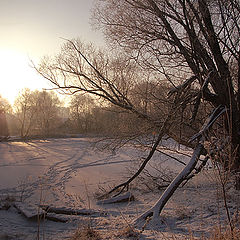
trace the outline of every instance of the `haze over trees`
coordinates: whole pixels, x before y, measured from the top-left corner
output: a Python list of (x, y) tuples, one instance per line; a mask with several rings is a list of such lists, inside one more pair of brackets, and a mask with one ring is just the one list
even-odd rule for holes
[(35, 137), (53, 137), (70, 136), (77, 136), (77, 134), (92, 134), (106, 136), (121, 135), (121, 132), (126, 132), (127, 127), (130, 123), (130, 119), (126, 118), (125, 114), (119, 114), (119, 112), (111, 106), (105, 105), (103, 106), (90, 96), (78, 94), (71, 96), (67, 105), (63, 105), (63, 101), (60, 101), (59, 97), (54, 91), (47, 91), (31, 90), (26, 88), (22, 90), (16, 98), (12, 107), (7, 100), (0, 98), (0, 111), (1, 117), (0, 128), (1, 132), (0, 136), (19, 136), (24, 139)]
[(49, 136), (55, 132), (60, 123), (60, 109), (61, 103), (57, 96), (54, 92), (38, 91), (39, 90), (31, 91), (28, 89), (24, 89), (17, 98), (14, 105), (15, 115), (17, 119), (21, 137), (25, 138), (31, 135), (36, 135)]
[(7, 119), (6, 115), (12, 111), (11, 106), (7, 100), (5, 99), (0, 95), (0, 136), (5, 136), (5, 137), (9, 135), (9, 131), (7, 123)]
[[(150, 152), (143, 164), (143, 168), (150, 159), (164, 135), (169, 135), (180, 143), (193, 147), (196, 146), (191, 164), (184, 174), (180, 176), (153, 208), (141, 217), (157, 216), (168, 199), (178, 186), (194, 168), (194, 164), (201, 154), (206, 154), (214, 160), (222, 163), (224, 168), (239, 172), (240, 164), (240, 56), (239, 48), (240, 30), (240, 6), (239, 1), (233, 0), (226, 1), (188, 0), (145, 0), (107, 0), (99, 1), (95, 11), (95, 17), (96, 23), (104, 32), (111, 51), (100, 50), (76, 40), (67, 40), (63, 46), (60, 54), (53, 58), (45, 58), (37, 69), (40, 74), (51, 82), (54, 86), (67, 93), (74, 94), (82, 92), (98, 97), (135, 116), (134, 136), (143, 136), (153, 131), (158, 134)], [(209, 149), (204, 149), (203, 141), (211, 142)], [(221, 160), (215, 149), (220, 149), (222, 154)], [(195, 134), (194, 141), (187, 141)], [(132, 180), (119, 187), (126, 187)], [(210, 118), (206, 117), (215, 109)], [(207, 120), (202, 129), (200, 129), (206, 118)], [(215, 131), (208, 131), (212, 126)]]

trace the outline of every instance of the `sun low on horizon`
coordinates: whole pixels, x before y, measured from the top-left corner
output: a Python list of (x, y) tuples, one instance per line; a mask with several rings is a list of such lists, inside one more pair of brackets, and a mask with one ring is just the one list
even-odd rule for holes
[(40, 1), (24, 0), (12, 0), (10, 1), (4, 0), (0, 2), (1, 13), (0, 18), (0, 95), (4, 98), (8, 100), (10, 104), (13, 104), (20, 91), (25, 88), (29, 88), (30, 90), (51, 88), (50, 83), (38, 74), (36, 70), (31, 65), (31, 60), (35, 64), (39, 63), (42, 57), (46, 55), (54, 55), (58, 53), (60, 49), (64, 39), (80, 38), (80, 39), (99, 44), (102, 44), (103, 40), (101, 33), (97, 32), (92, 29), (90, 24), (91, 10), (93, 6), (94, 0), (73, 0), (70, 2), (63, 0), (55, 0), (51, 1), (45, 0)]
[(0, 81), (1, 85), (0, 90), (0, 95), (4, 98), (8, 100), (10, 104), (13, 104), (17, 96), (18, 96), (22, 89), (27, 88), (32, 89), (30, 90), (36, 89), (40, 89), (49, 87), (46, 80), (41, 77), (31, 65), (31, 61), (35, 61), (29, 56), (19, 51), (12, 49), (4, 48), (6, 49), (0, 49)]

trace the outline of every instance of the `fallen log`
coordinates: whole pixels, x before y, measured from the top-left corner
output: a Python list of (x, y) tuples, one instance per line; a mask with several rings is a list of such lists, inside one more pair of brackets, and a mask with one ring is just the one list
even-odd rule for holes
[(133, 197), (132, 193), (128, 192), (127, 193), (120, 195), (107, 199), (98, 201), (97, 204), (110, 204), (124, 202), (134, 201), (134, 195)]
[(41, 208), (47, 212), (47, 214), (52, 213), (58, 214), (71, 215), (88, 215), (101, 214), (100, 212), (90, 209), (75, 209), (63, 207), (54, 207), (46, 205), (40, 205)]
[(39, 206), (28, 203), (19, 202), (15, 202), (17, 203), (14, 203), (14, 207), (27, 218), (30, 219), (35, 219), (40, 217), (44, 215), (45, 213), (45, 211), (41, 208)]
[(51, 213), (47, 213), (45, 217), (45, 219), (56, 222), (60, 222), (65, 223), (69, 220), (68, 219), (62, 216), (57, 215), (59, 214)]

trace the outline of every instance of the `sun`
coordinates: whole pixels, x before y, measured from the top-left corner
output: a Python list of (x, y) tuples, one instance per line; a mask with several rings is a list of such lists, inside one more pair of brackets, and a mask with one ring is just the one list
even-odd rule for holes
[(20, 90), (24, 88), (37, 89), (44, 87), (44, 82), (37, 73), (31, 66), (31, 61), (28, 55), (11, 49), (0, 49), (0, 94), (5, 98), (13, 105), (14, 101)]

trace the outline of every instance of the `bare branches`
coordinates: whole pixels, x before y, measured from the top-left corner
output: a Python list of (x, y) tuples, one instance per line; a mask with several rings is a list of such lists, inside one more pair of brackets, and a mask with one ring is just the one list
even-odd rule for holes
[[(203, 144), (206, 138), (206, 131), (210, 131), (211, 126), (216, 122), (216, 120), (227, 110), (221, 106), (217, 107), (206, 121), (202, 127), (199, 133), (192, 137), (192, 140), (198, 139), (198, 142), (194, 150), (191, 158), (189, 162), (185, 167), (175, 178), (163, 193), (159, 199), (152, 208), (148, 210), (135, 220), (135, 224), (139, 225), (140, 224), (142, 225), (148, 217), (153, 217), (153, 221), (157, 219), (163, 208), (168, 200), (173, 194), (178, 187), (179, 187), (181, 183), (190, 179), (196, 174), (200, 172), (207, 162), (210, 156), (206, 156), (205, 158), (196, 170), (195, 167), (201, 155), (206, 154), (206, 151)], [(195, 168), (195, 173), (192, 172)]]
[(124, 189), (127, 188), (128, 188), (129, 184), (137, 177), (140, 175), (140, 174), (144, 169), (147, 164), (151, 159), (153, 155), (157, 149), (158, 146), (161, 141), (163, 136), (167, 133), (167, 129), (171, 126), (170, 125), (171, 114), (169, 114), (165, 120), (160, 130), (157, 138), (150, 151), (148, 155), (142, 163), (140, 167), (136, 173), (130, 178), (125, 182), (118, 185), (111, 190), (106, 194), (105, 194), (101, 197), (104, 197), (114, 192), (115, 192), (121, 188), (121, 190), (114, 196), (121, 194)]
[(226, 107), (225, 107), (221, 105), (214, 109), (214, 110), (211, 115), (207, 118), (200, 131), (190, 139), (190, 142), (200, 138), (204, 136), (204, 137), (207, 136), (209, 130), (212, 126), (215, 121), (224, 113), (227, 111)]
[(195, 76), (193, 76), (191, 77), (185, 81), (181, 84), (174, 88), (169, 91), (168, 95), (170, 96), (174, 93), (176, 92), (180, 92), (187, 88), (187, 87), (189, 88), (194, 80), (198, 77)]
[(59, 89), (71, 94), (82, 91), (102, 98), (111, 103), (124, 109), (132, 112), (142, 119), (146, 119), (151, 122), (153, 122), (150, 116), (140, 111), (135, 107), (133, 105), (128, 95), (129, 89), (134, 87), (134, 83), (137, 79), (139, 74), (136, 70), (137, 66), (130, 62), (123, 62), (124, 59), (110, 58), (106, 55), (87, 46), (82, 45), (79, 41), (67, 40), (67, 42), (64, 46), (61, 54), (59, 54), (55, 60), (45, 59), (38, 68), (35, 65), (35, 69), (45, 78), (53, 84)]
[[(97, 17), (101, 25), (105, 30), (108, 38), (113, 43), (117, 43), (116, 47), (120, 42), (120, 47), (128, 52), (129, 56), (134, 58), (134, 53), (138, 54), (135, 60), (143, 67), (150, 68), (161, 76), (167, 76), (167, 80), (174, 85), (179, 85), (179, 79), (183, 79), (184, 72), (188, 72), (188, 76), (194, 74), (197, 78), (200, 84), (199, 89), (210, 71), (213, 71), (209, 82), (214, 91), (213, 95), (208, 91), (204, 92), (206, 100), (214, 104), (215, 107), (224, 103), (230, 104), (230, 102), (235, 105), (235, 100), (233, 91), (235, 86), (231, 83), (233, 75), (230, 74), (229, 58), (236, 63), (239, 52), (239, 41), (240, 37), (239, 24), (239, 4), (232, 0), (228, 2), (222, 1), (218, 1), (213, 4), (204, 0), (198, 2), (190, 0), (183, 1), (181, 0), (174, 1), (168, 0), (161, 1), (149, 0), (145, 2), (128, 0), (114, 1), (109, 0), (105, 2), (104, 8), (100, 9)], [(199, 102), (199, 96), (196, 100), (196, 109)], [(179, 66), (184, 64), (184, 68)]]

